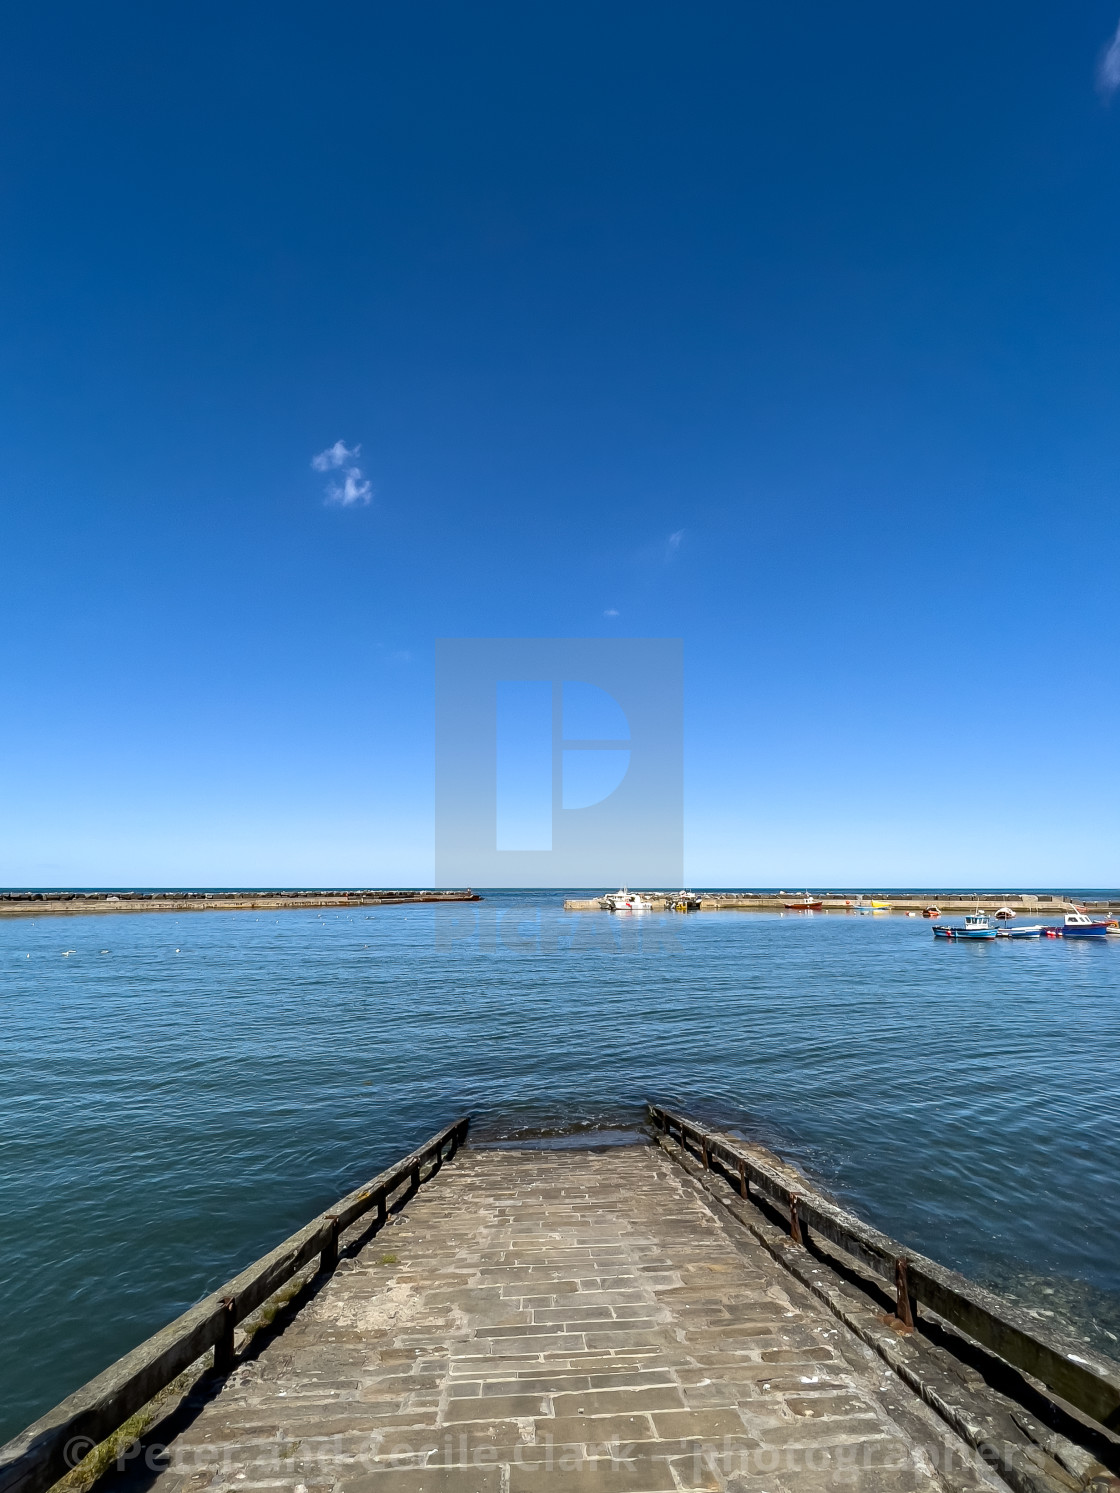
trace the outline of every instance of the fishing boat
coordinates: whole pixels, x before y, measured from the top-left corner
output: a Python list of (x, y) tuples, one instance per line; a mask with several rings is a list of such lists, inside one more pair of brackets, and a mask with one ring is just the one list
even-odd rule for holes
[(936, 905), (929, 905), (923, 911), (923, 917), (927, 919), (937, 919), (942, 916), (941, 911)]
[(989, 940), (997, 938), (997, 930), (992, 927), (986, 914), (978, 912), (966, 915), (964, 926), (935, 923), (933, 930), (934, 936), (952, 940)]
[(642, 897), (641, 893), (631, 892), (625, 886), (616, 893), (604, 896), (600, 901), (607, 910), (614, 912), (643, 913), (653, 909), (654, 904), (652, 899)]
[(1062, 937), (1106, 936), (1109, 930), (1109, 923), (1104, 920), (1094, 920), (1083, 912), (1078, 911), (1065, 914)]
[(819, 899), (814, 899), (806, 892), (804, 896), (782, 904), (786, 910), (800, 910), (804, 911), (819, 910), (823, 909), (823, 901)]
[(673, 899), (673, 909), (678, 912), (687, 912), (699, 910), (701, 903), (700, 896), (691, 891), (681, 890)]

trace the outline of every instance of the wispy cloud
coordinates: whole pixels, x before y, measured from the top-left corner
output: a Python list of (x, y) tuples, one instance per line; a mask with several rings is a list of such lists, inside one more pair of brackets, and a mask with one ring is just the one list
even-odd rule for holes
[(1107, 98), (1111, 98), (1120, 88), (1120, 24), (1101, 59), (1098, 70), (1098, 85), (1102, 94)]
[(684, 536), (685, 530), (681, 529), (670, 534), (666, 544), (666, 558), (671, 559), (678, 551)]
[(603, 615), (607, 617), (616, 617), (620, 615), (618, 609), (610, 608), (609, 609), (605, 609)]
[(341, 439), (311, 458), (311, 468), (318, 472), (342, 471), (342, 478), (328, 483), (325, 492), (325, 499), (328, 503), (343, 506), (368, 505), (372, 496), (372, 484), (364, 475), (356, 460), (361, 451), (360, 443), (351, 449)]

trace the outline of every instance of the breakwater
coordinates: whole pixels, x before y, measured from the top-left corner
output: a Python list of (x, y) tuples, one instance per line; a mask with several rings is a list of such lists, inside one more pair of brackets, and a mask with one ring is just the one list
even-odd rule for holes
[(273, 890), (179, 891), (89, 891), (57, 890), (35, 891), (11, 890), (0, 892), (0, 916), (140, 912), (195, 912), (229, 910), (281, 910), (480, 901), (479, 895), (469, 889), (441, 891), (420, 890)]
[[(1106, 912), (1120, 912), (1120, 898), (1077, 898), (1061, 893), (998, 893), (924, 892), (920, 894), (869, 892), (691, 892), (687, 894), (688, 910), (713, 911), (821, 911), (829, 913), (859, 913), (922, 912), (933, 904), (944, 914), (957, 914), (977, 910), (992, 912), (1006, 906), (1018, 913), (1058, 914), (1079, 909)], [(681, 891), (644, 890), (639, 894), (653, 903), (655, 910), (670, 910), (682, 905)], [(564, 907), (570, 911), (606, 910), (606, 895), (565, 898)], [(797, 906), (811, 900), (812, 908)]]

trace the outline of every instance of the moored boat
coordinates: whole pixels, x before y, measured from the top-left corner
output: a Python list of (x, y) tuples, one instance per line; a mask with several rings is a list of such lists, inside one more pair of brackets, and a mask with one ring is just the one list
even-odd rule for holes
[(935, 924), (933, 930), (935, 936), (952, 940), (989, 940), (997, 938), (997, 930), (992, 927), (986, 914), (977, 912), (966, 916), (964, 925)]
[(608, 910), (615, 912), (643, 913), (652, 909), (654, 905), (652, 899), (644, 898), (640, 893), (632, 892), (624, 886), (617, 893), (605, 895), (601, 900), (602, 905)]
[(1001, 927), (998, 931), (998, 936), (1002, 938), (1028, 938), (1041, 937), (1044, 931), (1044, 924), (1031, 925), (1009, 926)]
[(1080, 911), (1065, 914), (1062, 937), (1105, 936), (1109, 930), (1109, 923), (1104, 920), (1095, 920)]
[(814, 899), (807, 893), (802, 897), (783, 903), (786, 910), (821, 910), (823, 906), (823, 901), (819, 899)]

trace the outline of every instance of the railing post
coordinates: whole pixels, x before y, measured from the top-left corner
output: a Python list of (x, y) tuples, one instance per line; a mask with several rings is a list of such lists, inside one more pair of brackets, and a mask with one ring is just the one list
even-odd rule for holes
[(906, 1330), (913, 1331), (914, 1325), (913, 1308), (909, 1289), (908, 1274), (908, 1261), (904, 1258), (898, 1258), (895, 1265), (897, 1302), (895, 1315)]
[(329, 1231), (320, 1254), (319, 1270), (323, 1273), (331, 1272), (336, 1268), (338, 1261), (338, 1218), (334, 1215), (327, 1215)]
[(802, 1245), (803, 1241), (798, 1209), (799, 1199), (796, 1194), (790, 1193), (790, 1237), (795, 1244)]
[(746, 1175), (746, 1166), (745, 1161), (740, 1157), (738, 1166), (740, 1189), (741, 1196), (746, 1199), (749, 1195), (749, 1187)]
[(214, 1369), (218, 1374), (227, 1375), (233, 1370), (235, 1358), (234, 1349), (234, 1301), (231, 1296), (221, 1299), (221, 1315), (219, 1335), (214, 1348)]
[(708, 1144), (708, 1140), (706, 1136), (701, 1136), (701, 1144), (703, 1165), (706, 1170), (710, 1170), (710, 1161)]

